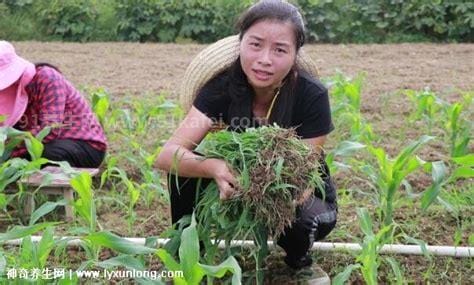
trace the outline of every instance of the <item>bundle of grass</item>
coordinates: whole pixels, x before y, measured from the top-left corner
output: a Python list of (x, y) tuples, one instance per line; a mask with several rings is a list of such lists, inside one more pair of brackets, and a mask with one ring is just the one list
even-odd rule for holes
[[(258, 226), (265, 227), (269, 235), (275, 238), (284, 231), (285, 227), (290, 226), (295, 217), (296, 207), (305, 202), (305, 200), (322, 183), (319, 171), (318, 155), (313, 148), (298, 138), (294, 129), (283, 129), (276, 125), (249, 129), (241, 133), (223, 131), (210, 134), (200, 148), (200, 152), (207, 158), (219, 158), (224, 160), (235, 170), (240, 185), (235, 185), (236, 191), (235, 196), (229, 200), (221, 202), (215, 185), (210, 186), (204, 193), (198, 208), (205, 213), (200, 215), (205, 223), (217, 218), (220, 226), (227, 234), (235, 235), (247, 232)], [(213, 192), (211, 188), (216, 188)]]
[(235, 194), (231, 199), (223, 201), (219, 200), (219, 192), (216, 184), (212, 182), (200, 195), (200, 200), (197, 206), (198, 229), (206, 250), (205, 258), (209, 262), (214, 262), (218, 253), (217, 244), (211, 239), (224, 240), (227, 245), (226, 255), (232, 255), (236, 252), (230, 247), (230, 241), (238, 239), (254, 239), (256, 247), (249, 252), (255, 259), (257, 284), (263, 284), (263, 261), (268, 255), (267, 241), (269, 237), (277, 238), (284, 230), (286, 226), (290, 226), (296, 215), (296, 207), (301, 204), (317, 189), (322, 189), (322, 180), (320, 176), (318, 155), (313, 148), (298, 138), (294, 129), (284, 129), (275, 125), (253, 129), (249, 129), (241, 133), (223, 131), (210, 134), (197, 150), (207, 158), (217, 158), (225, 160), (235, 172), (238, 182)]

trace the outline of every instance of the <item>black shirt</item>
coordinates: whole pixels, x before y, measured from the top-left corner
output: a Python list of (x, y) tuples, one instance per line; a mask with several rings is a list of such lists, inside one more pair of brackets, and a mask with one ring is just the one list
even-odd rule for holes
[[(296, 97), (293, 107), (291, 127), (296, 127), (297, 135), (304, 139), (313, 138), (329, 134), (334, 128), (331, 119), (331, 113), (328, 94), (328, 91), (321, 82), (305, 72), (299, 72), (296, 83), (296, 89), (294, 93)], [(221, 121), (230, 126), (232, 119), (229, 115), (229, 109), (232, 99), (227, 89), (229, 76), (224, 72), (205, 84), (198, 93), (193, 103), (194, 107), (201, 111), (214, 121)], [(325, 185), (324, 189), (326, 201), (333, 202), (336, 200), (336, 193), (334, 185), (330, 177), (328, 166), (322, 159), (322, 177)], [(324, 198), (319, 190), (315, 192), (316, 197)]]
[[(296, 127), (297, 135), (305, 139), (326, 135), (334, 129), (331, 119), (331, 114), (328, 94), (327, 90), (321, 82), (305, 72), (299, 72), (296, 83), (296, 89), (294, 93), (296, 97), (292, 114), (292, 121), (290, 127)], [(227, 125), (231, 125), (232, 118), (228, 114), (228, 110), (232, 100), (226, 89), (228, 85), (227, 82), (229, 78), (224, 72), (205, 84), (198, 93), (193, 103), (196, 108), (214, 121), (222, 120)], [(248, 118), (251, 122), (254, 118)]]

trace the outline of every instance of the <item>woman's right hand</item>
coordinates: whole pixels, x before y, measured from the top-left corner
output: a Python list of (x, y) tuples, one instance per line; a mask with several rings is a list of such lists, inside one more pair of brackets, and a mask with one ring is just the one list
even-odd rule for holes
[(208, 169), (210, 176), (214, 178), (218, 187), (220, 194), (220, 199), (225, 200), (230, 199), (234, 195), (235, 189), (235, 185), (237, 185), (237, 181), (231, 170), (225, 161), (220, 159), (208, 159)]

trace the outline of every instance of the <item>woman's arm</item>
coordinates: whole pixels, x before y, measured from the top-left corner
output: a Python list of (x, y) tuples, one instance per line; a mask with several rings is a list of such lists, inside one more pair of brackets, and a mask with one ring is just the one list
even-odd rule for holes
[(178, 176), (192, 177), (214, 178), (219, 188), (221, 199), (229, 198), (233, 192), (233, 187), (236, 182), (234, 176), (224, 160), (216, 159), (205, 159), (201, 156), (195, 154), (192, 151), (203, 139), (212, 127), (212, 120), (193, 106), (169, 140), (164, 145), (158, 157), (155, 165), (160, 169), (169, 172), (176, 172)]
[(308, 144), (319, 154), (321, 154), (323, 150), (323, 147), (327, 137), (327, 135), (324, 135), (322, 136), (301, 140)]

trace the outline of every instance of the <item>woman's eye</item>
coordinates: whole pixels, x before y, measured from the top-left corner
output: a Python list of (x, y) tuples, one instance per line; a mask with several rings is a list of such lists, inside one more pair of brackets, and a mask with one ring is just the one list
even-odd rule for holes
[(280, 48), (276, 48), (276, 52), (279, 53), (286, 53), (288, 52), (284, 49)]
[(257, 42), (251, 42), (250, 45), (255, 47), (259, 47), (261, 45)]

